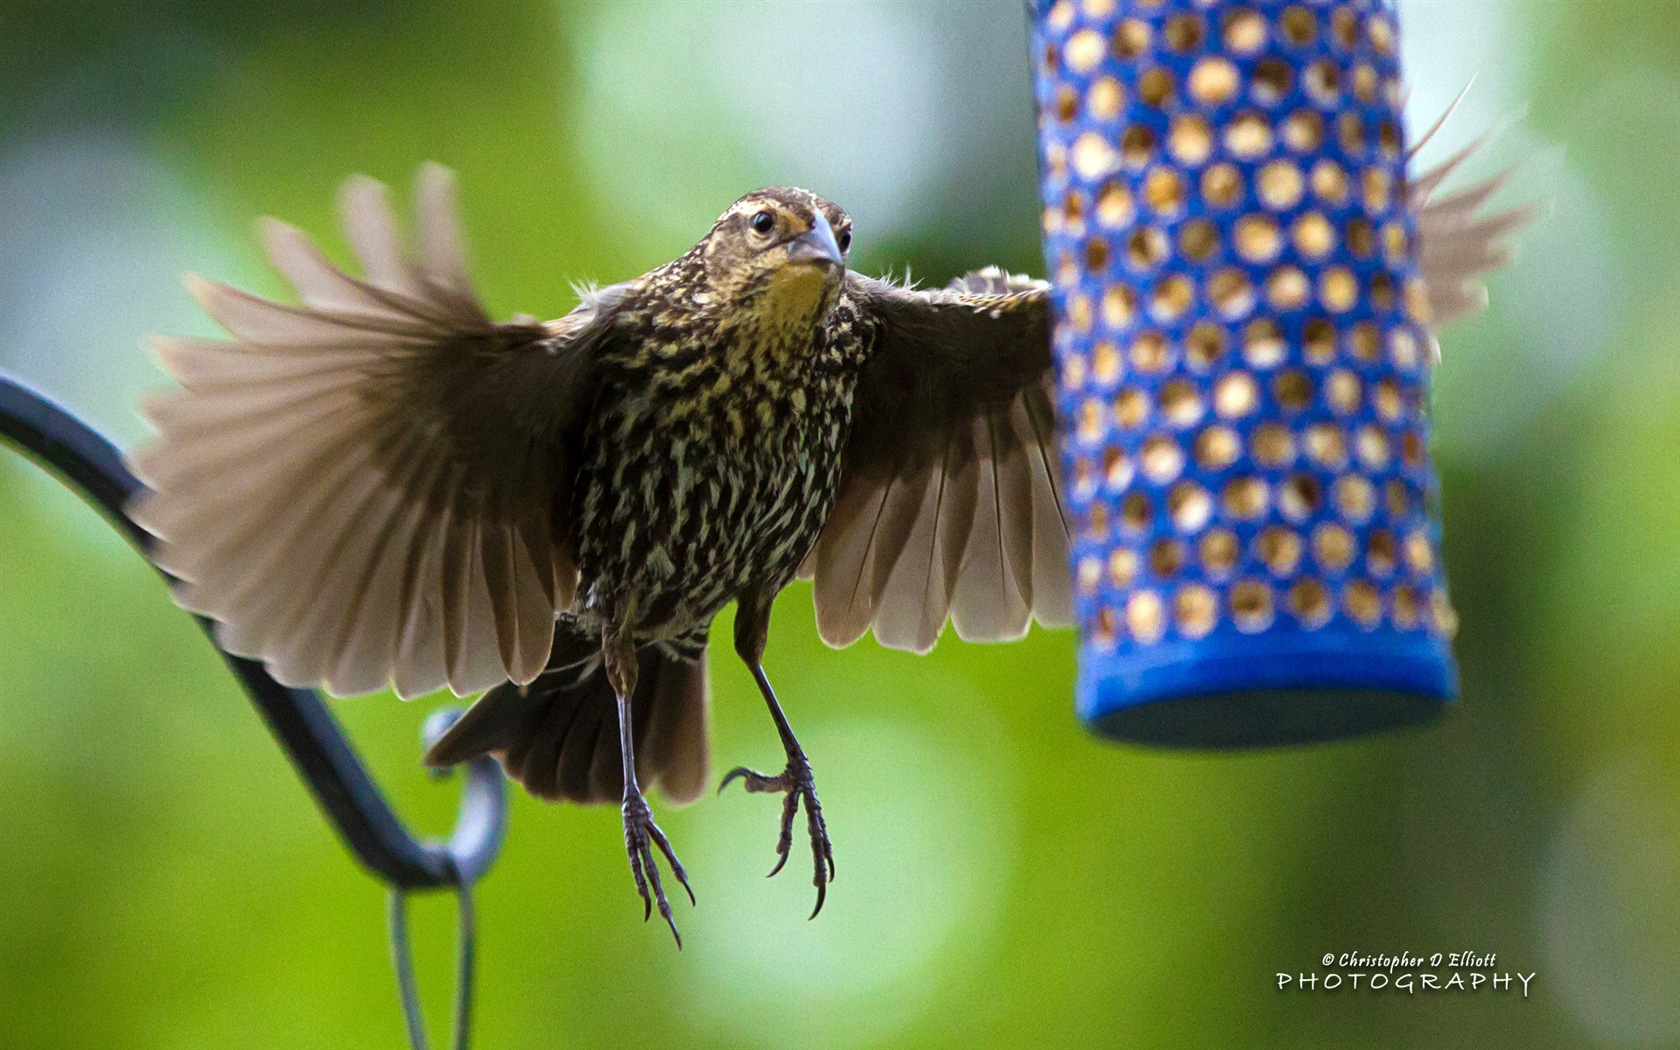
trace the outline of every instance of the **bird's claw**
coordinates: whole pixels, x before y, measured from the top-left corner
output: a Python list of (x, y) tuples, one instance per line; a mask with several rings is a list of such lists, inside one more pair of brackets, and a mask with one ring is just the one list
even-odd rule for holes
[(665, 835), (654, 821), (646, 801), (639, 793), (624, 800), (622, 811), (627, 852), (638, 892), (644, 903), (644, 922), (650, 920), (655, 904), (670, 928), (679, 949), (683, 946), (680, 934), (675, 924), (671, 908), (663, 888), (652, 848), (657, 847), (669, 865), (672, 873), (690, 897), (691, 905), (696, 901), (684, 869)]
[(817, 891), (817, 901), (810, 918), (814, 918), (822, 910), (826, 897), (826, 884), (834, 879), (835, 869), (831, 844), (815, 789), (812, 769), (802, 753), (792, 754), (782, 774), (772, 777), (746, 767), (737, 767), (726, 774), (719, 785), (719, 791), (739, 778), (749, 793), (783, 793), (784, 800), (777, 848), (778, 861), (767, 877), (772, 877), (782, 870), (790, 857), (794, 821), (803, 800), (814, 863), (813, 881)]

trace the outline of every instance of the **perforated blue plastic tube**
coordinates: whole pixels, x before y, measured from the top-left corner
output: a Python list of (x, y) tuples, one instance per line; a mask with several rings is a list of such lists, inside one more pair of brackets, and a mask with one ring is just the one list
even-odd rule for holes
[(1266, 746), (1346, 737), (1431, 719), (1458, 690), (1429, 451), (1427, 300), (1416, 272), (1414, 216), (1407, 209), (1396, 16), (1388, 2), (1194, 3), (1183, 0), (1060, 0), (1036, 5), (1034, 38), (1046, 253), (1053, 284), (1067, 498), (1078, 526), (1072, 552), (1081, 640), (1078, 714), (1099, 734), (1190, 748)]

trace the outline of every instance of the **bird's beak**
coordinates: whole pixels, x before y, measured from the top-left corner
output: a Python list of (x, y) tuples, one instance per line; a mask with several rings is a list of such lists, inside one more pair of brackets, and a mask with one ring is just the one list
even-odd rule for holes
[(843, 257), (831, 227), (825, 216), (819, 212), (815, 216), (811, 229), (788, 243), (788, 262), (810, 262), (837, 267), (843, 265)]

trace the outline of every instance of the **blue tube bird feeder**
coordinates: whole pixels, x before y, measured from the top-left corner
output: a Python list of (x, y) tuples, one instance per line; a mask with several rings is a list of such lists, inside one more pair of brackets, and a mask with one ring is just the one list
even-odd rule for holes
[(1457, 692), (1430, 448), (1428, 303), (1416, 262), (1416, 221), (1407, 204), (1396, 14), (1387, 1), (1214, 3), (1185, 0), (1059, 0), (1034, 6), (1034, 40), (1046, 257), (1052, 279), (1066, 493), (1077, 527), (1072, 552), (1081, 643), (1077, 712), (1096, 733), (1118, 739), (1172, 746), (1234, 748), (1333, 740), (1430, 720)]

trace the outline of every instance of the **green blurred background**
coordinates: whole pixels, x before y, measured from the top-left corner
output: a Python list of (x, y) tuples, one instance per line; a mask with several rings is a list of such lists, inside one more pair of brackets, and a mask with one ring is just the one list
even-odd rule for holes
[[(818, 770), (840, 869), (825, 913), (812, 924), (804, 854), (770, 882), (775, 802), (738, 793), (659, 813), (695, 881), (700, 907), (678, 906), (688, 949), (640, 921), (613, 809), (552, 808), (517, 797), (505, 854), (480, 889), (479, 1046), (730, 1046), (1658, 1047), (1680, 1045), (1680, 682), (1680, 297), (1680, 3), (1402, 3), (1415, 133), (1474, 75), (1476, 87), (1429, 157), (1528, 107), (1470, 174), (1523, 165), (1509, 200), (1552, 195), (1556, 212), (1525, 236), (1525, 257), (1493, 282), (1490, 312), (1447, 333), (1436, 398), (1448, 561), (1460, 614), (1464, 701), (1437, 729), (1360, 743), (1241, 757), (1177, 757), (1098, 744), (1072, 718), (1073, 638), (1062, 632), (999, 648), (946, 642), (930, 657), (820, 646), (803, 584), (778, 606), (768, 664)], [(0, 2), (0, 363), (73, 405), (126, 445), (143, 434), (130, 405), (162, 380), (138, 347), (145, 332), (211, 333), (177, 283), (187, 268), (277, 294), (250, 235), (253, 217), (272, 213), (320, 234), (339, 255), (332, 190), (354, 170), (404, 185), (422, 159), (459, 169), (477, 277), (495, 312), (555, 315), (572, 305), (571, 279), (621, 280), (679, 253), (737, 194), (762, 183), (806, 184), (855, 215), (860, 269), (904, 268), (935, 282), (987, 261), (1038, 272), (1030, 90), (1021, 3), (701, 4), (44, 2)], [(13, 455), (0, 458), (0, 1044), (19, 1047), (396, 1046), (403, 1039), (384, 939), (382, 891), (343, 852), (214, 654), (146, 568), (91, 514)], [(1532, 996), (1277, 992), (1274, 973), (1312, 970), (1327, 951), (1497, 952), (1499, 969), (1536, 972)], [(446, 830), (457, 793), (419, 770), (418, 725), (440, 699), (405, 705), (378, 695), (335, 704), (380, 779), (418, 828)], [(715, 661), (715, 765), (776, 765), (780, 748), (746, 672), (723, 657)], [(417, 903), (419, 969), (434, 1023), (447, 1011), (452, 910), (446, 896)]]

